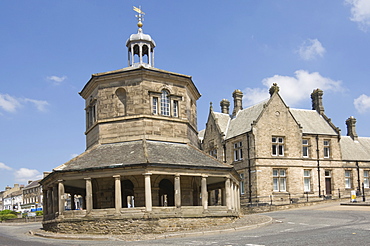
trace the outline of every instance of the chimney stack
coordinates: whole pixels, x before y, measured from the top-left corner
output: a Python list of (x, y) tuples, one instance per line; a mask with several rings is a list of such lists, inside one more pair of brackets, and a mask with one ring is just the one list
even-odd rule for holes
[(358, 136), (356, 132), (356, 128), (355, 123), (356, 125), (356, 119), (352, 116), (350, 117), (346, 120), (347, 130), (347, 136), (350, 136), (353, 140), (357, 141), (358, 140)]
[(324, 114), (324, 107), (322, 101), (323, 91), (319, 89), (315, 89), (311, 94), (312, 104), (312, 109), (317, 111), (320, 115)]
[(238, 112), (238, 111), (243, 109), (242, 106), (242, 101), (243, 95), (242, 91), (241, 91), (237, 89), (237, 90), (234, 91), (232, 95), (234, 99), (234, 107), (232, 117), (235, 117)]
[(229, 110), (230, 102), (226, 99), (222, 99), (220, 103), (221, 108), (221, 112), (225, 114), (229, 114)]

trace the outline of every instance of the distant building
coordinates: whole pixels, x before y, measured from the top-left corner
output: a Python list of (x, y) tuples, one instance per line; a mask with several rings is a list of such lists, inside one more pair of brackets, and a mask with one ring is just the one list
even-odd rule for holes
[(26, 211), (37, 210), (42, 210), (43, 204), (42, 187), (40, 183), (39, 184), (40, 179), (35, 181), (28, 181), (28, 185), (26, 185), (22, 191), (23, 191), (23, 205), (21, 206), (22, 210)]
[(304, 200), (308, 197), (330, 198), (350, 195), (351, 190), (356, 190), (361, 195), (363, 183), (365, 192), (369, 192), (370, 156), (370, 138), (357, 136), (355, 125), (356, 121), (355, 117), (349, 117), (346, 122), (347, 126), (347, 136), (342, 136), (339, 128), (334, 125), (324, 112), (324, 107), (322, 101), (323, 91), (317, 89), (311, 94), (312, 102), (312, 110), (288, 108), (279, 93), (279, 88), (275, 83), (270, 89), (270, 97), (262, 102), (247, 108), (243, 109), (242, 104), (243, 93), (239, 90), (233, 92), (234, 104), (233, 112), (229, 111), (230, 101), (223, 99), (220, 104), (221, 112), (215, 112), (211, 106), (206, 127), (200, 134), (203, 150), (219, 160), (235, 167), (241, 178), (240, 193), (242, 204), (279, 202)]
[(3, 210), (7, 209), (16, 211), (20, 210), (20, 206), (23, 202), (22, 199), (22, 195), (17, 191), (21, 191), (24, 187), (24, 185), (14, 184), (14, 187), (10, 187), (10, 186), (5, 187), (5, 191), (3, 191), (0, 193), (2, 205), (1, 210)]

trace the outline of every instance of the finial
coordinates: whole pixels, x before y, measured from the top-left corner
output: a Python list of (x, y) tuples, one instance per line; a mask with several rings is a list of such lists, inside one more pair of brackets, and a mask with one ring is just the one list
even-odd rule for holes
[(270, 95), (271, 97), (274, 93), (278, 93), (279, 91), (280, 90), (278, 85), (276, 84), (278, 83), (273, 83), (273, 85), (271, 86), (269, 90)]
[(144, 17), (145, 13), (141, 10), (141, 6), (137, 7), (133, 6), (133, 10), (139, 14), (135, 15), (136, 18), (137, 16), (138, 21), (137, 25), (139, 28), (139, 30), (140, 32), (143, 25), (142, 21), (144, 21)]
[(213, 104), (214, 103), (210, 102), (210, 110), (213, 111)]

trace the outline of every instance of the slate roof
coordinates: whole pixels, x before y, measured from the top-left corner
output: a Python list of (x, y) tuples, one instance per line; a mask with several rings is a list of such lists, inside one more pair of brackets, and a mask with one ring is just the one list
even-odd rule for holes
[(347, 136), (342, 136), (340, 142), (341, 149), (342, 155), (342, 159), (346, 161), (370, 161), (370, 138), (368, 137), (359, 137), (357, 141), (354, 141), (351, 137)]
[(220, 113), (216, 112), (213, 112), (215, 117), (216, 120), (217, 118), (217, 123), (222, 133), (226, 134), (231, 118), (229, 114)]
[(42, 179), (33, 181), (24, 187), (24, 189), (27, 189), (39, 186), (40, 184), (39, 183), (41, 180)]
[(245, 109), (239, 111), (234, 119), (231, 120), (228, 129), (226, 136), (226, 139), (228, 139), (239, 135), (250, 131), (251, 129), (251, 124), (259, 117), (263, 110), (265, 103), (269, 100), (265, 100), (265, 101)]
[(335, 131), (323, 117), (315, 110), (293, 109), (290, 109), (290, 111), (297, 122), (301, 125), (303, 129), (303, 133), (314, 134), (336, 135), (338, 134)]
[(196, 148), (187, 144), (163, 142), (144, 140), (138, 140), (140, 141), (135, 141), (111, 144), (98, 145), (85, 152), (66, 163), (54, 169), (54, 171), (66, 171), (90, 169), (101, 168), (108, 168), (121, 167), (144, 164), (151, 165), (178, 165), (183, 166), (186, 168), (192, 167), (201, 168), (231, 168), (231, 166), (218, 161), (214, 158), (208, 155)]

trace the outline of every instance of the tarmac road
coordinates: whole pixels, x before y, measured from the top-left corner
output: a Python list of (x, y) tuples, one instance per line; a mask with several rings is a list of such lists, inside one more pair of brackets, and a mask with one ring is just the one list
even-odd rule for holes
[(82, 241), (74, 240), (65, 240), (35, 237), (27, 235), (26, 232), (30, 230), (35, 230), (40, 227), (40, 223), (34, 223), (19, 225), (0, 225), (0, 245), (72, 245), (149, 245), (153, 246), (174, 245), (245, 245), (249, 246), (266, 245), (282, 245), (286, 246), (295, 245), (370, 245), (370, 206), (340, 206), (338, 202), (334, 202), (297, 209), (266, 213), (263, 214), (273, 218), (273, 223), (256, 229), (234, 232), (220, 233), (194, 237), (189, 235), (181, 238), (172, 238), (156, 240), (127, 242), (123, 241), (107, 241), (87, 240)]

